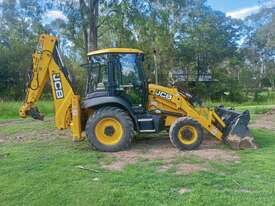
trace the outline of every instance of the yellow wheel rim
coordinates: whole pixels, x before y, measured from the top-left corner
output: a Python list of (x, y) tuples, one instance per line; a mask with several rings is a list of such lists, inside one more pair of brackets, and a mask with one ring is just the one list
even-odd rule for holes
[(178, 133), (178, 138), (182, 144), (189, 145), (194, 143), (198, 138), (198, 134), (196, 128), (192, 126), (188, 125), (189, 126), (184, 126), (181, 128), (180, 129)]
[(103, 119), (98, 122), (95, 128), (95, 133), (96, 137), (100, 143), (107, 145), (114, 145), (118, 143), (121, 139), (123, 135), (123, 128), (121, 124), (117, 119), (109, 117)]

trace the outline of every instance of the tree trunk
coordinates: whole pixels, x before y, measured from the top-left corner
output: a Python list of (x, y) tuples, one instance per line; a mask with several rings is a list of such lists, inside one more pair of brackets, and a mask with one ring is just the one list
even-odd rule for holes
[(80, 11), (83, 24), (82, 27), (83, 31), (84, 45), (85, 51), (86, 53), (97, 49), (97, 43), (98, 39), (97, 30), (98, 18), (99, 0), (88, 0), (88, 5), (87, 5), (85, 0), (79, 0), (80, 7)]
[[(85, 53), (89, 52), (88, 51), (88, 40), (87, 25), (85, 22), (86, 22), (86, 12), (85, 12), (87, 7), (85, 1), (83, 0), (79, 0), (80, 7), (80, 11), (82, 22), (82, 30), (83, 34), (84, 46)], [(86, 57), (86, 54), (85, 55)]]
[(88, 53), (89, 49), (88, 48), (88, 33), (86, 27), (83, 31), (84, 45), (85, 52)]
[(97, 48), (97, 32), (98, 14), (99, 4), (99, 0), (89, 0), (89, 21), (88, 38), (88, 50), (91, 51), (96, 50)]

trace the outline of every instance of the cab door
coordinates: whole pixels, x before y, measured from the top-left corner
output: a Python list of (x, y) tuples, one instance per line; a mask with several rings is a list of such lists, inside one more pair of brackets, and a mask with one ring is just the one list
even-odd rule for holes
[(145, 107), (147, 92), (146, 84), (144, 78), (142, 64), (143, 57), (139, 54), (135, 53), (117, 53), (112, 55), (112, 61), (113, 73), (115, 89), (115, 95), (121, 97), (130, 103), (135, 111), (143, 111)]

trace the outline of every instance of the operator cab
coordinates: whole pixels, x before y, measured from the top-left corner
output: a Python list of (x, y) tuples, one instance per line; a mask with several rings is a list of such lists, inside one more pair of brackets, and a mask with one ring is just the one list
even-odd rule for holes
[(86, 92), (86, 99), (90, 99), (100, 97), (112, 97), (121, 99), (129, 104), (134, 113), (140, 113), (144, 112), (147, 96), (147, 86), (144, 75), (143, 68), (144, 55), (142, 51), (137, 49), (121, 48), (110, 48), (108, 49), (97, 50), (89, 53), (88, 54), (89, 63), (86, 65), (88, 74)]

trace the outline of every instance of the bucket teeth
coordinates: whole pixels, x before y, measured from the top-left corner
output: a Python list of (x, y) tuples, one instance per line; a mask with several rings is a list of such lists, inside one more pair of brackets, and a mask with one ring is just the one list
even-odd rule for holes
[(225, 109), (225, 108), (221, 106), (215, 109), (216, 113), (220, 116), (225, 123), (226, 125), (223, 132), (223, 138), (225, 139), (230, 135), (236, 135), (240, 137), (241, 138), (243, 138), (250, 135), (248, 124), (250, 120), (250, 114), (248, 110), (245, 111), (241, 113), (239, 112), (237, 112), (232, 109)]
[(37, 107), (31, 107), (27, 114), (29, 115), (34, 119), (40, 120), (44, 120), (44, 115), (41, 113), (39, 111)]
[(250, 135), (249, 132), (248, 126), (247, 126), (250, 119), (250, 116), (249, 111), (244, 111), (246, 112), (241, 113), (232, 123), (230, 126), (230, 130), (228, 134), (226, 135), (236, 135), (240, 137), (241, 138), (243, 138)]

